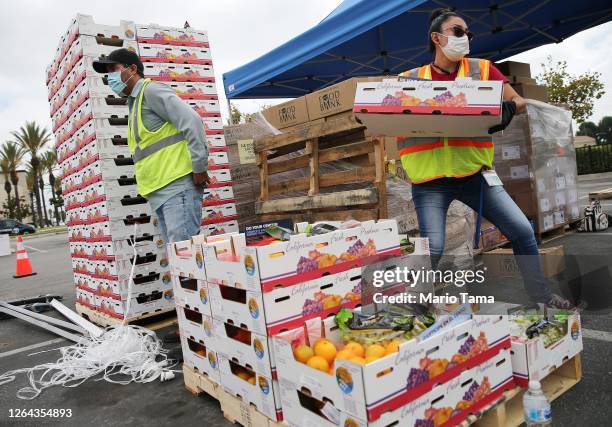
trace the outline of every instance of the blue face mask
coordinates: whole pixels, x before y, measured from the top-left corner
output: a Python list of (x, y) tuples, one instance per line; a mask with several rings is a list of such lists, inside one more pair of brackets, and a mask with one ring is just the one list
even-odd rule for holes
[(127, 87), (126, 83), (121, 80), (121, 71), (116, 71), (108, 74), (108, 83), (112, 91), (118, 95), (122, 97), (127, 96), (122, 91)]

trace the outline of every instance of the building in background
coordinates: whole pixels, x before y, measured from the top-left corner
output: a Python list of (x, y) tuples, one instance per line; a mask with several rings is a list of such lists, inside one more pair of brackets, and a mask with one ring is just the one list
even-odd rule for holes
[[(20, 198), (29, 206), (31, 206), (30, 201), (30, 195), (27, 187), (26, 178), (26, 170), (17, 170), (18, 180), (18, 193)], [(7, 194), (4, 188), (5, 183), (5, 179), (3, 175), (0, 175), (0, 211), (4, 211), (4, 206), (8, 199)], [(22, 218), (22, 222), (27, 223), (33, 222), (31, 216), (26, 217)], [(15, 198), (15, 190), (11, 182), (11, 199)], [(0, 213), (0, 218), (4, 218), (6, 216), (4, 213)]]

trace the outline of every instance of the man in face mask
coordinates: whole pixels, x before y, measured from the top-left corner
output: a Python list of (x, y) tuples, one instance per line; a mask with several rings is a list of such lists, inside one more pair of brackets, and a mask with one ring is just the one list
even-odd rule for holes
[(177, 96), (169, 86), (144, 78), (144, 67), (137, 54), (127, 49), (118, 49), (92, 63), (96, 72), (108, 74), (108, 86), (119, 96), (127, 99), (129, 109), (128, 132), (128, 143), (134, 159), (136, 178), (139, 193), (146, 198), (159, 218), (161, 231), (166, 242), (185, 240), (199, 233), (202, 215), (203, 188), (207, 183), (208, 150), (203, 122), (199, 115)]

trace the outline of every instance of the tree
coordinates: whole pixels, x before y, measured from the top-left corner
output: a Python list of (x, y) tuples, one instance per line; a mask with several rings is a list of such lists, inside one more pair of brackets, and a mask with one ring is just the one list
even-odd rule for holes
[(30, 164), (28, 167), (26, 173), (26, 186), (28, 190), (30, 199), (31, 212), (32, 218), (32, 223), (36, 224), (36, 211), (34, 208), (34, 191), (37, 186), (34, 172)]
[(56, 179), (53, 173), (53, 169), (57, 166), (57, 153), (54, 148), (44, 153), (42, 157), (42, 163), (43, 169), (47, 172), (48, 176), (49, 183), (51, 188), (52, 196), (49, 201), (54, 207), (54, 212), (56, 223), (59, 226), (60, 218), (57, 204), (55, 202), (57, 194), (56, 193), (56, 187), (55, 183)]
[(548, 55), (546, 64), (541, 64), (544, 72), (536, 77), (539, 83), (548, 87), (549, 101), (553, 103), (567, 104), (572, 113), (572, 117), (580, 124), (586, 121), (592, 114), (594, 101), (601, 98), (605, 94), (604, 85), (601, 79), (601, 73), (588, 71), (578, 76), (570, 75), (567, 71), (567, 65), (566, 61), (558, 61), (554, 63), (552, 57)]
[[(18, 188), (19, 179), (18, 174), (18, 170), (26, 153), (22, 147), (14, 142), (10, 141), (5, 143), (3, 147), (0, 150), (0, 159), (5, 159), (8, 163), (10, 180), (15, 194), (15, 200), (18, 207), (21, 199), (20, 198)], [(16, 216), (19, 221), (23, 217)], [(7, 187), (5, 183), (5, 189)]]
[(17, 131), (11, 132), (17, 141), (23, 148), (29, 152), (30, 156), (30, 164), (34, 178), (33, 187), (33, 192), (36, 199), (36, 205), (37, 217), (39, 222), (39, 226), (43, 228), (43, 213), (40, 194), (39, 192), (40, 160), (39, 155), (47, 143), (50, 139), (50, 135), (45, 127), (41, 129), (37, 123), (33, 122), (28, 122)]
[[(4, 188), (7, 194), (7, 202), (10, 207), (11, 204), (11, 184), (9, 179), (10, 171), (10, 167), (8, 159), (4, 158), (0, 158), (0, 172), (4, 177)], [(9, 217), (13, 217), (13, 213), (10, 209), (9, 212), (5, 215)]]
[(594, 138), (596, 137), (596, 134), (598, 130), (598, 126), (593, 122), (589, 121), (585, 121), (579, 125), (579, 129), (576, 134), (578, 136), (588, 136)]
[(604, 116), (599, 122), (596, 135), (597, 143), (598, 144), (612, 143), (612, 116)]
[(19, 201), (13, 197), (13, 198), (6, 201), (2, 206), (2, 210), (0, 210), (0, 215), (11, 218), (25, 218), (32, 214), (30, 207), (22, 196)]
[(230, 117), (228, 120), (228, 125), (230, 125), (239, 124), (241, 120), (242, 116), (242, 114), (238, 108), (234, 105), (231, 105)]

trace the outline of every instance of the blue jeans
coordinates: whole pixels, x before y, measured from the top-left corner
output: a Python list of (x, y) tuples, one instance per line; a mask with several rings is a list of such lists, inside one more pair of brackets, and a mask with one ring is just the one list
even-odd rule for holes
[(167, 243), (185, 240), (187, 240), (193, 236), (199, 234), (202, 218), (203, 188), (192, 189), (186, 190), (173, 196), (160, 206), (156, 211), (159, 220), (162, 236)]
[[(484, 181), (483, 190), (483, 217), (495, 225), (510, 241), (522, 275), (526, 292), (533, 301), (543, 303), (550, 301), (551, 293), (548, 283), (542, 272), (537, 244), (532, 226), (526, 217), (502, 186), (490, 186)], [(449, 206), (453, 200), (459, 200), (477, 212), (479, 207), (481, 183), (484, 179), (480, 173), (464, 178), (445, 178), (413, 185), (412, 192), (421, 236), (429, 238), (432, 268), (436, 268), (444, 251), (446, 219)]]

